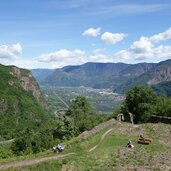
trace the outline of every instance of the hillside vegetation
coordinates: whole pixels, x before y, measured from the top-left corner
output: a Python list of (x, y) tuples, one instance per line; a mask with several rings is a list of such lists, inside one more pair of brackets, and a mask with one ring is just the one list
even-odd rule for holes
[(28, 70), (22, 69), (12, 66), (6, 66), (0, 65), (0, 121), (1, 119), (0, 126), (0, 136), (3, 138), (7, 139), (15, 137), (16, 135), (17, 134), (27, 128), (33, 129), (37, 129), (42, 123), (46, 121), (48, 117), (47, 112), (45, 112), (45, 110), (42, 106), (44, 105), (43, 98), (40, 91), (37, 83)]
[[(73, 154), (67, 157), (59, 158), (56, 161), (52, 160), (29, 166), (15, 168), (13, 169), (7, 169), (10, 171), (31, 170), (29, 171), (45, 171), (49, 170), (54, 171), (58, 170), (64, 171), (68, 170), (73, 171), (81, 171), (96, 170), (101, 171), (105, 170), (114, 171), (121, 170), (125, 171), (130, 170), (140, 170), (144, 171), (149, 170), (158, 170), (162, 171), (171, 169), (171, 144), (169, 140), (171, 135), (171, 126), (163, 124), (151, 124), (133, 125), (126, 123), (122, 123), (115, 121), (113, 125), (86, 139), (81, 139), (78, 137), (69, 141), (65, 143), (66, 147), (62, 155), (67, 154)], [(152, 139), (152, 143), (150, 145), (146, 145), (138, 144), (137, 140), (140, 134), (141, 134)], [(131, 149), (125, 147), (129, 140), (131, 140), (135, 147)], [(53, 156), (52, 158), (53, 160), (54, 154), (49, 151), (45, 156)], [(27, 165), (27, 160), (22, 162)], [(8, 165), (8, 161), (6, 164)]]
[(125, 117), (128, 118), (129, 118), (128, 112), (129, 113), (130, 111), (133, 115), (135, 124), (136, 123), (142, 123), (147, 122), (152, 115), (156, 115), (161, 116), (171, 117), (171, 98), (169, 98), (165, 96), (159, 96), (150, 88), (139, 86), (140, 87), (135, 87), (133, 88), (127, 93), (126, 98), (121, 109), (122, 113), (124, 113)]
[[(137, 86), (128, 91), (126, 98), (120, 109), (107, 116), (101, 115), (94, 109), (86, 98), (82, 96), (78, 96), (71, 101), (67, 107), (67, 111), (62, 113), (58, 113), (54, 116), (50, 115), (47, 110), (37, 83), (29, 71), (12, 66), (6, 66), (0, 65), (0, 72), (1, 75), (0, 80), (0, 134), (0, 169), (19, 170), (69, 170), (139, 170), (165, 170), (171, 168), (171, 146), (170, 142), (171, 132), (171, 125), (159, 124), (153, 124), (147, 123), (152, 115), (166, 116), (171, 117), (171, 98), (157, 95), (151, 88), (141, 86)], [(128, 114), (131, 111), (135, 123), (140, 123), (137, 125), (126, 123), (121, 123), (113, 119), (109, 120), (121, 111), (127, 120)], [(61, 143), (65, 146), (64, 155), (55, 156), (50, 149), (59, 143)], [(152, 143), (146, 146), (137, 144), (137, 140), (140, 134), (152, 139)], [(129, 140), (133, 141), (135, 148), (129, 149), (125, 147)], [(94, 127), (102, 122), (102, 126)], [(14, 160), (14, 164), (9, 162)], [(17, 168), (12, 169), (13, 165)], [(22, 159), (31, 159), (28, 161)], [(22, 162), (18, 163), (19, 159)]]
[[(95, 112), (91, 107), (88, 101), (83, 97), (78, 97), (72, 101), (68, 110), (67, 115), (55, 116), (49, 114), (46, 108), (46, 104), (42, 96), (38, 85), (34, 78), (28, 70), (18, 68), (14, 66), (6, 66), (0, 65), (0, 108), (0, 158), (9, 158), (13, 156), (27, 155), (44, 151), (52, 147), (56, 143), (69, 139), (83, 131), (90, 129), (102, 121), (102, 116)], [(81, 119), (81, 125), (79, 123)]]

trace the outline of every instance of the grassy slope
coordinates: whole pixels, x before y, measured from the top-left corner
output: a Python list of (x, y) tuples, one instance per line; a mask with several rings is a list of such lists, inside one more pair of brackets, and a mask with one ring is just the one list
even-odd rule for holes
[[(80, 141), (76, 138), (68, 142), (69, 145), (63, 153), (75, 152), (75, 155), (74, 155), (62, 160), (50, 161), (42, 163), (36, 165), (28, 166), (23, 168), (9, 169), (10, 171), (29, 170), (43, 171), (48, 170), (52, 171), (61, 170), (77, 170), (81, 171), (88, 170), (137, 170), (143, 169), (145, 170), (149, 169), (154, 170), (166, 170), (169, 164), (171, 168), (170, 160), (171, 156), (171, 142), (169, 142), (171, 135), (171, 125), (159, 124), (146, 124), (138, 126), (133, 126), (129, 124), (125, 123), (117, 123), (112, 126), (102, 131), (94, 136), (90, 137), (85, 140)], [(153, 138), (153, 143), (150, 145), (141, 145), (136, 143), (137, 138), (142, 133), (148, 137)], [(88, 152), (89, 149), (98, 144), (102, 136), (105, 132), (113, 127), (113, 131), (109, 133), (96, 149), (91, 152)], [(135, 149), (130, 149), (124, 148), (128, 140), (132, 140), (135, 146)], [(54, 155), (50, 153), (46, 155)]]

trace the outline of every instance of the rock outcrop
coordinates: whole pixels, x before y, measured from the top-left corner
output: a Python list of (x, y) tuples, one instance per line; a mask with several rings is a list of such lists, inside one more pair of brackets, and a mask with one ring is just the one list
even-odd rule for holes
[(24, 73), (21, 71), (22, 70), (14, 66), (12, 69), (12, 72), (9, 73), (12, 74), (12, 75), (17, 77), (20, 81), (20, 83), (23, 89), (28, 92), (31, 92), (34, 97), (38, 100), (43, 107), (47, 107), (47, 106), (43, 98), (38, 84), (32, 75), (30, 71), (26, 70), (26, 72)]

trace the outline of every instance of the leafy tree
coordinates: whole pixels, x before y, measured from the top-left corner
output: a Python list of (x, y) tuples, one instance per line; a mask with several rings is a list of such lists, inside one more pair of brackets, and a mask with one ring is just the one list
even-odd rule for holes
[(126, 98), (124, 104), (122, 108), (122, 112), (124, 113), (131, 112), (134, 116), (134, 121), (137, 122), (143, 122), (147, 121), (151, 114), (155, 114), (156, 113), (155, 108), (156, 108), (155, 105), (157, 101), (157, 96), (153, 91), (152, 89), (145, 87), (141, 86), (139, 87), (135, 87), (128, 92), (126, 96)]
[(57, 122), (57, 126), (53, 132), (54, 137), (60, 139), (64, 140), (65, 139), (69, 139), (75, 135), (75, 129), (74, 122), (73, 118), (72, 118), (68, 116), (60, 116), (59, 118), (58, 116)]
[(15, 140), (12, 145), (12, 147), (11, 147), (14, 154), (19, 155), (35, 153), (42, 151), (43, 151), (52, 147), (54, 143), (52, 131), (48, 130), (43, 130), (38, 132), (34, 132), (31, 130), (27, 129), (21, 133), (20, 134)]
[(2, 146), (0, 146), (0, 159), (3, 158), (1, 159), (8, 158), (12, 157), (13, 153), (12, 155), (12, 151)]
[(158, 96), (156, 107), (156, 114), (160, 116), (166, 116), (171, 117), (171, 98), (167, 97), (162, 95), (163, 96)]
[(26, 130), (21, 133), (20, 132), (20, 136), (18, 136), (12, 144), (11, 148), (14, 154), (19, 155), (28, 154), (32, 153), (32, 148), (31, 146), (32, 136), (30, 135), (34, 134), (28, 129)]
[(101, 117), (100, 116), (90, 105), (86, 98), (82, 96), (77, 96), (76, 99), (71, 102), (70, 107), (66, 113), (66, 115), (71, 117), (72, 118), (73, 118), (76, 131), (77, 134), (86, 130), (88, 130), (95, 126), (96, 125), (101, 121)]

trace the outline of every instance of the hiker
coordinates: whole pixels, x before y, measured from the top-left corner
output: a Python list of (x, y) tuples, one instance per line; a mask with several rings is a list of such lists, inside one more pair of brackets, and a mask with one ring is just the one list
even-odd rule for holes
[(60, 152), (65, 148), (63, 147), (62, 147), (59, 143), (57, 146), (57, 150)]
[(129, 141), (126, 147), (131, 148), (135, 147), (134, 146), (131, 141)]
[(64, 150), (64, 146), (63, 148), (59, 143), (57, 146), (53, 147), (52, 151), (53, 149), (53, 153), (54, 151), (55, 153), (62, 152)]

